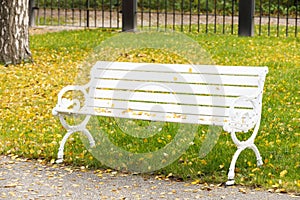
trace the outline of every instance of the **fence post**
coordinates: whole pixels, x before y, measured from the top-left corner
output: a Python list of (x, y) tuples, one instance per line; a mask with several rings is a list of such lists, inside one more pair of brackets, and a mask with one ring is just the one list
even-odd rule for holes
[(238, 28), (238, 35), (241, 36), (253, 36), (254, 34), (254, 20), (255, 4), (255, 0), (240, 0), (239, 3), (239, 9)]
[(29, 25), (30, 27), (35, 26), (35, 11), (36, 9), (34, 0), (29, 0)]
[(123, 0), (122, 3), (122, 31), (132, 32), (136, 31), (137, 23), (137, 0)]
[(86, 0), (86, 26), (88, 29), (90, 25), (89, 20), (90, 16), (89, 13), (90, 9), (89, 11), (90, 7), (90, 1), (88, 0)]

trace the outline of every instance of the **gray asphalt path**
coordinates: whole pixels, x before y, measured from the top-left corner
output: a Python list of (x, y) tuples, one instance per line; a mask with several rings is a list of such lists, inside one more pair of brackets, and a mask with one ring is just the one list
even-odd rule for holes
[(300, 199), (300, 198), (294, 195), (290, 194), (272, 193), (267, 191), (251, 189), (241, 186), (227, 187), (212, 185), (194, 185), (188, 182), (178, 182), (153, 176), (154, 177), (148, 177), (137, 175), (125, 174), (109, 170), (88, 170), (84, 168), (73, 168), (69, 166), (59, 165), (45, 165), (38, 161), (15, 158), (4, 156), (0, 156), (0, 199), (87, 199), (127, 199), (206, 199), (226, 199), (251, 200), (255, 199), (264, 200), (279, 200)]

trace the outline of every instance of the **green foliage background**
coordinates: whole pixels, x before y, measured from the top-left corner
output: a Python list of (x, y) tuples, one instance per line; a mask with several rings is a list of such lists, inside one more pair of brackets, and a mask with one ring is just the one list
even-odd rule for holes
[[(138, 0), (137, 2), (140, 9), (148, 10), (150, 9), (153, 11), (157, 10), (164, 11), (166, 10), (171, 11), (197, 12), (198, 10), (202, 13), (209, 13), (230, 14), (238, 12), (238, 0), (218, 0), (214, 1), (208, 0)], [(50, 0), (35, 0), (37, 5), (42, 8), (44, 7), (49, 8), (62, 8), (71, 9), (73, 8), (84, 9), (88, 6), (92, 9), (102, 9), (102, 8), (107, 10), (119, 8), (120, 11), (122, 0), (56, 0), (58, 1)], [(256, 0), (255, 3), (256, 12), (259, 14), (266, 15), (270, 14), (275, 15), (279, 13), (281, 15), (286, 15), (287, 13), (295, 15), (297, 10), (299, 16), (300, 10), (300, 3), (295, 0)]]

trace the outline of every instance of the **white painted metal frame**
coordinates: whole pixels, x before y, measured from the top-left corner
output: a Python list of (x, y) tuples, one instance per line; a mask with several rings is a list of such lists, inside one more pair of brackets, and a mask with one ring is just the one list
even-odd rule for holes
[[(231, 137), (237, 148), (230, 165), (229, 169), (227, 185), (234, 185), (234, 171), (236, 162), (240, 154), (244, 149), (249, 148), (253, 150), (256, 156), (258, 166), (263, 164), (259, 151), (254, 142), (258, 132), (261, 118), (263, 89), (265, 77), (268, 72), (268, 67), (209, 66), (196, 65), (198, 66), (170, 64), (130, 63), (115, 62), (111, 63), (107, 62), (97, 62), (91, 71), (91, 79), (88, 84), (81, 86), (67, 86), (60, 91), (58, 95), (58, 102), (56, 106), (53, 110), (53, 115), (58, 115), (63, 126), (67, 131), (60, 144), (57, 163), (63, 162), (64, 146), (69, 136), (76, 132), (83, 132), (87, 137), (91, 146), (95, 146), (95, 142), (92, 136), (86, 127), (89, 120), (92, 115), (117, 117), (174, 122), (187, 123), (204, 124), (222, 126), (224, 130), (231, 133)], [(80, 101), (77, 99), (70, 100), (63, 95), (70, 91), (78, 91), (82, 93), (85, 99), (84, 105), (80, 105)], [(75, 115), (85, 115), (85, 119), (80, 124), (74, 125), (68, 124), (64, 117), (67, 115)], [(250, 138), (245, 141), (240, 141), (235, 134), (238, 132), (247, 132), (253, 128), (253, 132)], [(160, 110), (153, 109), (153, 105), (159, 105), (163, 107), (166, 114), (162, 118), (160, 115)], [(142, 91), (138, 91), (135, 84), (137, 81), (145, 85)], [(173, 97), (174, 93), (180, 98), (180, 102)], [(131, 91), (136, 93), (128, 99)], [(187, 93), (186, 85), (191, 90)], [(172, 92), (167, 90), (171, 88)]]
[(86, 86), (67, 86), (62, 89), (59, 93), (58, 96), (58, 102), (56, 106), (52, 111), (53, 116), (54, 115), (58, 115), (61, 123), (63, 127), (67, 130), (67, 132), (60, 143), (60, 145), (58, 153), (58, 158), (55, 163), (62, 163), (63, 161), (64, 151), (64, 147), (67, 140), (70, 136), (71, 135), (76, 132), (81, 132), (85, 134), (89, 141), (91, 147), (95, 147), (95, 142), (92, 136), (88, 130), (87, 130), (86, 126), (90, 119), (91, 115), (86, 115), (85, 119), (79, 124), (75, 125), (70, 125), (65, 119), (65, 115), (68, 113), (60, 113), (59, 110), (66, 110), (70, 109), (70, 106), (72, 106), (72, 113), (75, 114), (75, 113), (80, 111), (80, 101), (77, 99), (72, 99), (72, 100), (65, 98), (63, 98), (63, 95), (70, 91), (81, 91), (85, 98), (89, 97), (88, 96), (87, 93), (88, 85), (84, 85)]

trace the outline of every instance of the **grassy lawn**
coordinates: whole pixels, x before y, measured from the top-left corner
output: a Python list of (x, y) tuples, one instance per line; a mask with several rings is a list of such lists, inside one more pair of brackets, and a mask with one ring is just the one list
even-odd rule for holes
[[(243, 152), (237, 162), (236, 183), (250, 186), (261, 186), (267, 189), (271, 188), (278, 191), (293, 191), (300, 192), (300, 105), (299, 101), (300, 93), (300, 38), (270, 37), (240, 37), (229, 35), (213, 35), (188, 33), (188, 35), (200, 44), (212, 57), (218, 65), (269, 66), (269, 72), (266, 79), (263, 103), (262, 121), (259, 133), (255, 141), (262, 155), (264, 163), (263, 167), (257, 168), (254, 153), (249, 150)], [(85, 31), (65, 31), (31, 36), (31, 48), (34, 58), (34, 64), (26, 63), (21, 65), (8, 67), (0, 66), (0, 79), (1, 83), (0, 92), (1, 99), (0, 106), (0, 114), (2, 119), (0, 123), (0, 154), (8, 154), (41, 159), (45, 162), (55, 162), (59, 142), (65, 132), (58, 119), (52, 116), (51, 112), (57, 101), (57, 94), (62, 87), (74, 83), (78, 70), (78, 66), (100, 42), (118, 33), (113, 30), (87, 30)], [(188, 150), (179, 160), (159, 172), (163, 176), (172, 175), (185, 179), (190, 177), (194, 183), (213, 182), (220, 182), (227, 180), (227, 172), (232, 156), (236, 149), (228, 133), (222, 132), (217, 144), (205, 158), (198, 158), (199, 147), (206, 136), (207, 127), (203, 126), (199, 131), (192, 146)], [(104, 167), (88, 151), (85, 147), (80, 134), (75, 134), (67, 141), (65, 155), (65, 162), (74, 165), (82, 165), (92, 167)], [(116, 145), (122, 145), (129, 150), (138, 152), (145, 142), (125, 135), (117, 131), (113, 131), (112, 123), (107, 119), (102, 119), (104, 128)], [(166, 132), (152, 138), (147, 148), (155, 149), (170, 142), (175, 135)], [(157, 62), (165, 60), (164, 56), (158, 56), (159, 51), (152, 53), (144, 49), (142, 54), (148, 54), (142, 59)], [(139, 52), (131, 52), (131, 56), (124, 57), (120, 56), (120, 60), (140, 61)], [(135, 144), (133, 150), (130, 146), (131, 143)], [(246, 137), (242, 133), (239, 137)]]

